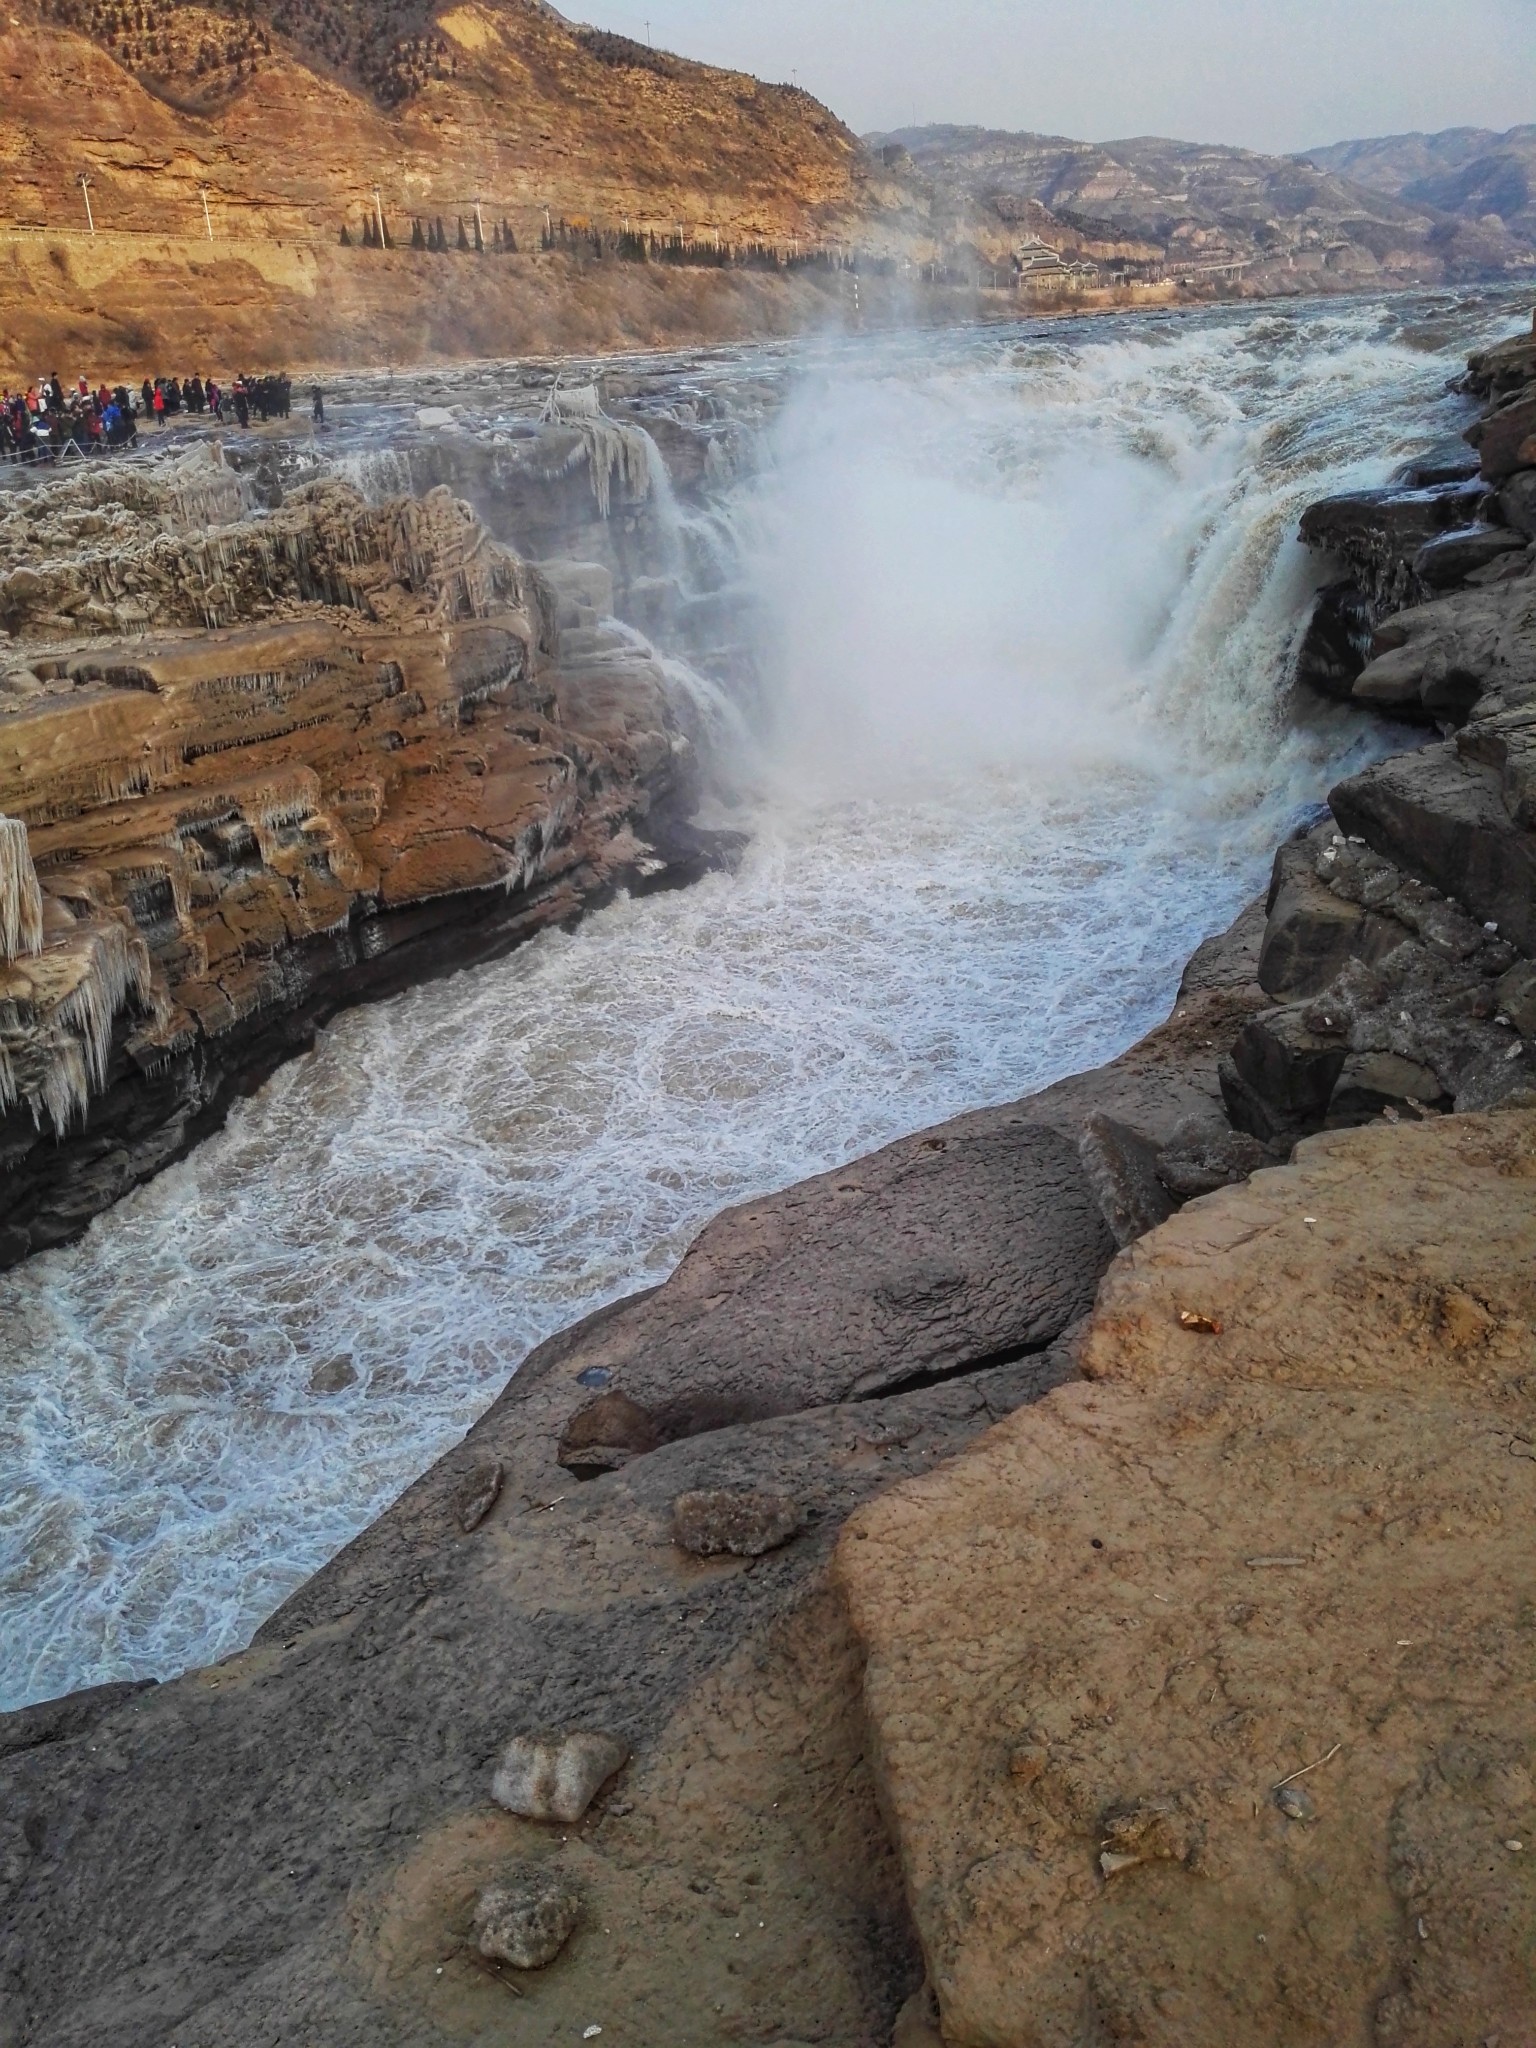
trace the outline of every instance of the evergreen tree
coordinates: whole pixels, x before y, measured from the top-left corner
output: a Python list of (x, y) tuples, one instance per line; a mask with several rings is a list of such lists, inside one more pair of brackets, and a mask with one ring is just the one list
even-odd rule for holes
[(352, 243), (349, 231), (345, 223), (343, 223), (340, 230), (340, 246), (345, 247), (351, 247)]
[(504, 217), (501, 224), (502, 246), (505, 253), (517, 253), (517, 245), (515, 237), (508, 223)]
[(463, 217), (459, 216), (457, 224), (457, 247), (459, 251), (467, 251), (470, 246)]
[(480, 218), (477, 212), (473, 234), (473, 246), (476, 253), (484, 253), (484, 244)]
[(365, 218), (363, 234), (363, 247), (372, 248), (376, 246), (376, 237), (373, 216), (365, 213)]
[(435, 248), (440, 252), (446, 252), (447, 243), (444, 225), (442, 218), (437, 216), (435, 226), (435, 233), (436, 237)]
[(420, 219), (414, 219), (412, 228), (411, 245), (413, 249), (420, 250), (426, 248), (426, 241)]

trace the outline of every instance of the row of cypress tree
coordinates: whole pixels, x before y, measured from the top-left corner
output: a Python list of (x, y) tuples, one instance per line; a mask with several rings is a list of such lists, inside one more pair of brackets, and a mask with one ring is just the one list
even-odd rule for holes
[[(485, 253), (489, 245), (490, 253), (517, 254), (517, 241), (509, 223), (503, 219), (493, 224), (491, 242), (487, 245), (478, 221), (456, 216), (456, 236), (452, 240), (441, 216), (424, 223), (420, 218), (413, 220), (409, 245), (414, 249), (435, 252), (461, 251), (473, 253)], [(383, 225), (382, 240), (378, 223), (373, 213), (366, 213), (357, 241), (364, 247), (389, 249), (398, 246), (386, 220)], [(339, 237), (341, 247), (354, 247), (354, 234), (344, 222)]]

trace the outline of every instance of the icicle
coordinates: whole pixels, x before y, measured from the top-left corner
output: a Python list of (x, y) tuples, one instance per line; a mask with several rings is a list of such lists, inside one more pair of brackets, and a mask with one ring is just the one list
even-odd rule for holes
[(0, 814), (0, 957), (10, 961), (21, 955), (36, 955), (42, 948), (42, 898), (29, 848), (27, 828), (23, 821)]
[(60, 1022), (79, 1037), (91, 1083), (98, 1088), (104, 1085), (111, 1048), (113, 1022), (131, 991), (143, 1001), (150, 985), (150, 963), (143, 939), (113, 921), (89, 933), (90, 959), (74, 990), (61, 1001), (56, 1014)]

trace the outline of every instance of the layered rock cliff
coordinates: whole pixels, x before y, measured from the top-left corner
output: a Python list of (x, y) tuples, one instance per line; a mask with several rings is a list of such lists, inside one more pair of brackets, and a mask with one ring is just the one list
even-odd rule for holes
[[(0, 23), (0, 89), (9, 117), (0, 142), (0, 377), (29, 381), (42, 365), (90, 376), (412, 362), (760, 336), (861, 319), (1007, 315), (1043, 302), (1013, 291), (1015, 255), (1044, 241), (1047, 294), (1067, 279), (1073, 302), (1325, 290), (1498, 275), (1533, 261), (1523, 215), (1468, 217), (1416, 199), (1391, 197), (1297, 160), (1147, 138), (1101, 147), (1049, 137), (934, 128), (862, 142), (809, 94), (569, 23), (539, 0), (394, 1), (386, 8), (289, 0), (170, 0), (151, 14), (110, 0), (17, 0)], [(630, 261), (651, 237), (671, 245), (662, 260)], [(857, 294), (839, 266), (853, 257), (863, 271)]]
[(690, 751), (657, 666), (634, 641), (603, 631), (612, 586), (601, 568), (535, 571), (497, 543), (446, 487), (372, 507), (344, 484), (308, 485), (277, 510), (248, 517), (241, 484), (212, 444), (161, 470), (94, 473), (15, 498), (0, 528), (0, 810), (10, 822), (0, 1001), (0, 1258), (59, 1241), (216, 1124), (234, 1093), (260, 1080), (340, 1004), (487, 956), (624, 882), (697, 871), (701, 843), (678, 834), (693, 795)]

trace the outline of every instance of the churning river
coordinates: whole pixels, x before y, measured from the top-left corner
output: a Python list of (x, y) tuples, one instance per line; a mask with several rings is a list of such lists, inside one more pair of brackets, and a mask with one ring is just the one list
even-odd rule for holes
[(712, 1212), (958, 1111), (1015, 1096), (1116, 1053), (1166, 1011), (1187, 953), (1261, 887), (1275, 842), (1378, 737), (1345, 714), (1291, 703), (1287, 671), (1318, 571), (1293, 540), (1306, 501), (1369, 482), (1461, 421), (1442, 391), (1471, 345), (1509, 326), (1509, 299), (1471, 293), (846, 341), (720, 357), (685, 374), (776, 389), (748, 474), (722, 479), (679, 542), (728, 552), (764, 675), (733, 744), (734, 817), (753, 834), (742, 869), (680, 894), (619, 903), (500, 962), (345, 1016), (193, 1156), (95, 1222), (82, 1242), (0, 1278), (0, 1706), (118, 1677), (167, 1674), (238, 1648), (266, 1614), (465, 1430), (535, 1342), (606, 1300), (663, 1278)]

